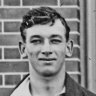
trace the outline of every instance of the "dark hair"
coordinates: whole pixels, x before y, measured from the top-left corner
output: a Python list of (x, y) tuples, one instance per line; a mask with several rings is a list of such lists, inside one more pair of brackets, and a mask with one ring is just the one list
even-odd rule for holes
[(70, 28), (69, 27), (67, 24), (67, 23), (63, 17), (55, 10), (49, 7), (40, 7), (38, 8), (34, 8), (31, 10), (29, 10), (27, 14), (23, 16), (23, 20), (20, 27), (21, 35), (22, 38), (24, 42), (26, 42), (26, 38), (25, 34), (26, 34), (24, 31), (24, 30), (33, 26), (39, 24), (43, 25), (48, 23), (51, 22), (51, 26), (50, 24), (51, 27), (55, 22), (56, 19), (60, 19), (62, 23), (66, 29), (66, 35), (65, 33), (66, 41), (68, 41), (69, 37)]

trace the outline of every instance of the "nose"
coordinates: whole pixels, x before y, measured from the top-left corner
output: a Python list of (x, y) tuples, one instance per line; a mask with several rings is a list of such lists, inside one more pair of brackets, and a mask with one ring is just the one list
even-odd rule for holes
[(51, 46), (47, 40), (42, 47), (42, 51), (41, 51), (43, 55), (48, 56), (52, 54), (52, 51)]
[(43, 55), (48, 56), (52, 54), (52, 52), (44, 51), (46, 52), (42, 52)]

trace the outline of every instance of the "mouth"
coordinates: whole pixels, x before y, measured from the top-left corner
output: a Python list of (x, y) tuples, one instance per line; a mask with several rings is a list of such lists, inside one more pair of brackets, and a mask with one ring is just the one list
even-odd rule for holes
[(56, 61), (56, 58), (39, 58), (40, 61)]

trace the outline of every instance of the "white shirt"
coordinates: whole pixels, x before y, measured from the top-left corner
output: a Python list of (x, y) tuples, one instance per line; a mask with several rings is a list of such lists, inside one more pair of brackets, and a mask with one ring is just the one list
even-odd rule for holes
[(10, 96), (32, 96), (29, 89), (29, 76), (18, 86)]
[[(32, 94), (30, 92), (29, 85), (30, 79), (30, 75), (25, 79), (24, 80), (13, 92), (10, 96), (32, 96)], [(60, 92), (58, 96), (63, 93), (65, 93), (65, 87), (64, 87), (61, 92)]]

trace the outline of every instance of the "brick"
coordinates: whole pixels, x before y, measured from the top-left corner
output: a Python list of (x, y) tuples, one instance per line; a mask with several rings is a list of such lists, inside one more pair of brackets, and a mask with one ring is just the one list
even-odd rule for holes
[[(26, 8), (21, 9), (23, 8), (0, 8), (0, 19), (21, 19), (24, 14), (26, 14), (26, 12), (30, 9)], [(63, 16), (66, 18), (79, 18), (80, 17), (79, 10), (75, 8), (56, 8), (56, 9), (61, 15), (62, 13), (62, 17)]]
[(66, 71), (71, 71), (72, 72), (76, 71), (80, 71), (80, 62), (76, 61), (66, 61)]
[(57, 5), (57, 0), (23, 0), (23, 5)]
[(73, 51), (72, 57), (75, 58), (80, 58), (80, 49), (75, 47), (74, 46)]
[(24, 74), (22, 79), (26, 77), (27, 74), (28, 76), (28, 73), (27, 73), (25, 74)]
[(2, 59), (2, 49), (0, 47), (0, 59)]
[(20, 0), (4, 0), (4, 5), (11, 6), (16, 6), (20, 5)]
[(0, 75), (0, 85), (2, 85), (2, 75)]
[(73, 47), (73, 52), (71, 57), (66, 56), (66, 58), (76, 58), (80, 59), (80, 49), (77, 47)]
[(21, 40), (21, 39), (20, 35), (0, 35), (0, 45), (3, 45), (1, 46), (6, 45), (4, 46), (11, 45), (18, 45), (19, 40)]
[(69, 75), (78, 83), (81, 84), (81, 75), (73, 74)]
[(30, 9), (26, 8), (0, 8), (0, 19), (21, 19), (24, 14), (26, 14), (26, 12)]
[(67, 22), (69, 26), (71, 31), (75, 31), (80, 32), (80, 23), (75, 21), (69, 21)]
[(56, 8), (57, 12), (59, 12), (63, 17), (68, 18), (80, 18), (80, 13), (78, 9), (74, 8)]
[(7, 62), (7, 61), (3, 62), (0, 62), (0, 72), (28, 72), (29, 68), (28, 67), (28, 62), (26, 61), (16, 61), (10, 62), (12, 61), (8, 62), (10, 61)]
[(20, 32), (19, 27), (20, 29), (20, 22), (4, 22), (4, 32)]
[(2, 32), (2, 23), (0, 21), (0, 32)]
[(5, 75), (5, 85), (16, 85), (20, 82), (21, 78), (20, 75)]
[(63, 5), (79, 5), (80, 1), (78, 0), (60, 0), (61, 7)]
[(7, 59), (20, 59), (20, 55), (19, 50), (18, 48), (5, 48), (4, 51), (4, 58)]
[(10, 96), (11, 93), (13, 89), (11, 88), (0, 88), (0, 96)]
[(72, 39), (74, 44), (76, 44), (80, 45), (80, 36), (76, 34), (70, 34), (70, 38)]

